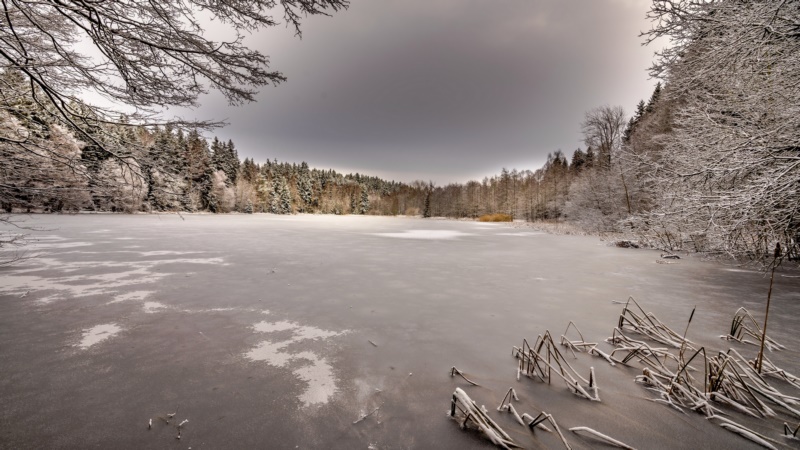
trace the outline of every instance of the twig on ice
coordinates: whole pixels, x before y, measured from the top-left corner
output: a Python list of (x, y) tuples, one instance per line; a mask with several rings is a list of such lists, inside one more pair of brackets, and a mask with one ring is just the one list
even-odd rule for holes
[(353, 422), (353, 424), (357, 424), (361, 422), (379, 410), (382, 405), (380, 405), (367, 414), (362, 414), (357, 420)]

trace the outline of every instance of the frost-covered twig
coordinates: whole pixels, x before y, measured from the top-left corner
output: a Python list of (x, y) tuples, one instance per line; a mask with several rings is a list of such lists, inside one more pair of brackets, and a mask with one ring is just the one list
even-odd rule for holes
[[(764, 345), (766, 349), (770, 351), (783, 349), (786, 347), (768, 336), (764, 336), (761, 327), (749, 311), (742, 307), (736, 311), (732, 320), (729, 334), (720, 336), (721, 339), (737, 341), (744, 344), (759, 345), (764, 337)], [(747, 339), (748, 336), (756, 340), (754, 341)]]
[[(610, 365), (614, 366), (615, 364), (609, 355), (597, 348), (597, 343), (587, 343), (577, 326), (574, 322), (570, 321), (564, 333), (561, 337), (561, 344), (571, 349), (574, 356), (574, 351), (586, 351), (590, 354), (604, 358)], [(571, 327), (579, 334), (579, 340), (570, 340), (567, 336)]]
[(451, 401), (451, 405), (450, 416), (458, 421), (458, 415), (465, 417), (460, 423), (462, 428), (466, 428), (472, 426), (477, 429), (496, 445), (506, 449), (519, 447), (502, 428), (501, 428), (487, 415), (484, 408), (479, 408), (475, 402), (460, 388), (456, 388)]
[(551, 434), (553, 431), (545, 425), (542, 421), (538, 421), (538, 422), (534, 424), (537, 420), (530, 415), (525, 412), (521, 417), (525, 423), (525, 426), (529, 427), (533, 432), (537, 427)]
[(784, 436), (793, 438), (797, 438), (798, 432), (799, 430), (800, 432), (800, 423), (797, 424), (799, 425), (793, 429), (795, 430), (792, 430), (790, 426), (786, 423), (784, 421)]
[(622, 442), (612, 438), (595, 430), (591, 428), (585, 427), (575, 427), (568, 429), (574, 433), (583, 432), (588, 433), (604, 442), (613, 446), (629, 450), (635, 450), (634, 448)]
[(515, 401), (519, 401), (519, 399), (515, 391), (512, 386), (507, 392), (504, 397), (497, 409), (497, 411), (502, 411), (506, 405), (507, 404), (511, 404), (512, 397)]
[(463, 373), (463, 372), (458, 369), (454, 366), (451, 369), (451, 377), (458, 375), (464, 379), (466, 381), (471, 384), (475, 386), (480, 386), (478, 383), (474, 382), (466, 377)]
[[(681, 348), (684, 344), (689, 348), (693, 348), (693, 343), (677, 333), (657, 318), (654, 314), (645, 312), (632, 296), (628, 300), (620, 315), (617, 327), (621, 330), (628, 329), (647, 336), (656, 341), (670, 346), (676, 348)], [(629, 307), (631, 302), (635, 305), (640, 314), (638, 314)]]
[(775, 446), (770, 443), (771, 440), (762, 435), (731, 420), (718, 416), (713, 416), (711, 420), (718, 420), (721, 427), (725, 429), (741, 436), (765, 448), (773, 450), (777, 450)]
[(589, 400), (600, 401), (598, 395), (590, 395), (581, 384), (590, 384), (589, 388), (594, 388), (593, 383), (579, 375), (575, 369), (565, 359), (555, 344), (548, 330), (542, 335), (538, 336), (536, 342), (532, 348), (524, 338), (522, 347), (514, 347), (512, 354), (517, 358), (522, 360), (522, 368), (526, 376), (534, 377), (549, 383), (553, 374), (561, 378), (572, 392)]
[[(571, 450), (571, 447), (564, 436), (555, 420), (552, 415), (543, 411), (535, 418), (534, 418), (527, 414), (523, 414), (523, 419), (528, 421), (527, 425), (533, 432), (536, 426), (541, 426), (543, 421), (549, 421), (554, 428), (557, 434), (561, 440), (567, 450)], [(549, 432), (551, 431), (545, 427), (544, 429)]]

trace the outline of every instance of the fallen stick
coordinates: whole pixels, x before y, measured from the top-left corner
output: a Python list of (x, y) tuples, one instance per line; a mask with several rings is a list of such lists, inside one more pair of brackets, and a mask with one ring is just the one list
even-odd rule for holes
[(380, 405), (367, 414), (362, 414), (357, 420), (353, 422), (353, 424), (357, 424), (361, 422), (379, 410), (379, 408), (383, 405)]
[(568, 429), (572, 432), (578, 434), (578, 432), (584, 432), (588, 433), (602, 441), (613, 446), (614, 446), (628, 450), (634, 450), (636, 449), (622, 442), (612, 438), (595, 430), (591, 428), (580, 426), (582, 427), (575, 427)]

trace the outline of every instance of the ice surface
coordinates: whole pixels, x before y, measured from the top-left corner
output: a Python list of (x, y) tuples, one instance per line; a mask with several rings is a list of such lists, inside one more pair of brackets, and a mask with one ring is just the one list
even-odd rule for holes
[[(176, 409), (196, 426), (186, 428), (180, 443), (195, 448), (261, 447), (290, 448), (395, 448), (490, 449), (488, 441), (464, 430), (443, 414), (456, 387), (462, 387), (477, 403), (491, 407), (490, 416), (526, 448), (559, 448), (560, 442), (550, 433), (530, 433), (509, 414), (493, 411), (511, 385), (520, 396), (513, 406), (521, 414), (552, 413), (562, 428), (590, 427), (637, 448), (756, 448), (752, 443), (695, 414), (683, 414), (649, 400), (653, 394), (632, 381), (642, 367), (609, 366), (603, 359), (583, 353), (566, 357), (581, 375), (594, 365), (603, 402), (588, 402), (570, 393), (566, 386), (514, 378), (517, 367), (510, 348), (547, 330), (559, 337), (572, 319), (586, 338), (607, 353), (612, 349), (604, 340), (616, 325), (624, 302), (631, 294), (662, 321), (682, 333), (694, 305), (698, 305), (687, 337), (713, 353), (733, 347), (750, 359), (758, 348), (720, 340), (738, 306), (745, 306), (761, 321), (769, 279), (759, 272), (731, 272), (726, 266), (684, 256), (673, 265), (656, 264), (660, 251), (615, 248), (593, 237), (540, 235), (518, 225), (406, 218), (185, 214), (183, 219), (173, 215), (32, 215), (30, 224), (46, 230), (44, 243), (68, 245), (38, 250), (47, 254), (0, 271), (0, 351), (3, 445), (9, 448), (149, 448), (175, 441), (156, 416)], [(780, 271), (775, 276), (769, 334), (788, 349), (769, 353), (770, 361), (791, 373), (800, 374), (800, 281), (796, 272)], [(732, 420), (779, 441), (780, 426), (732, 413)], [(570, 444), (577, 450), (598, 445), (595, 440), (569, 435)], [(448, 375), (454, 364), (480, 388)], [(377, 412), (355, 426), (353, 420), (378, 408)], [(137, 426), (154, 417), (153, 431)]]

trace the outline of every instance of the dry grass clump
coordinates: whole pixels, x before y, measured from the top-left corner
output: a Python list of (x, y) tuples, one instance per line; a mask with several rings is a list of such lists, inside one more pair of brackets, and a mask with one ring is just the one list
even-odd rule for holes
[(478, 217), (478, 221), (483, 222), (512, 222), (513, 218), (511, 215), (499, 213), (494, 214), (489, 214)]

